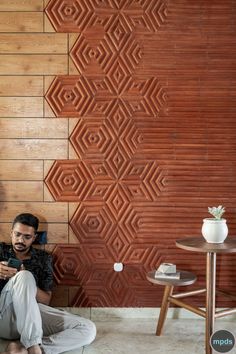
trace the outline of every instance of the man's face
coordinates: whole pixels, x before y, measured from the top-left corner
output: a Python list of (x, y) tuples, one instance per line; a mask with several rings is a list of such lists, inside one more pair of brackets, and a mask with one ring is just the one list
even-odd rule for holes
[(12, 241), (12, 245), (15, 252), (20, 252), (25, 253), (27, 252), (34, 241), (36, 237), (34, 228), (20, 223), (16, 223), (13, 228), (11, 232)]

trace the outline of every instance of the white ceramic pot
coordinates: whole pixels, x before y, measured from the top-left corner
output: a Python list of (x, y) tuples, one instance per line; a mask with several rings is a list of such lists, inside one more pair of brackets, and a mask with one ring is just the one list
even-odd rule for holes
[(226, 219), (219, 219), (219, 220), (212, 218), (204, 218), (203, 221), (202, 230), (202, 234), (205, 239), (208, 243), (223, 243), (226, 238), (228, 234), (228, 228), (226, 223)]

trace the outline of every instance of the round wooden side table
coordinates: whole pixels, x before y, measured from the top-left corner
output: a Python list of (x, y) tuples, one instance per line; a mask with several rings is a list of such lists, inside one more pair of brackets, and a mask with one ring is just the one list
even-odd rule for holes
[[(214, 326), (215, 318), (226, 316), (231, 314), (236, 313), (236, 308), (233, 308), (224, 310), (216, 311), (215, 307), (216, 289), (216, 255), (221, 254), (236, 253), (236, 236), (228, 236), (224, 242), (219, 244), (215, 243), (207, 243), (202, 236), (198, 237), (194, 237), (182, 239), (176, 241), (176, 246), (183, 249), (188, 251), (206, 253), (206, 306), (205, 317), (206, 321), (205, 336), (205, 342), (206, 354), (212, 354), (212, 349), (210, 345), (210, 340), (211, 336), (214, 331)], [(220, 294), (236, 299), (236, 296), (219, 290), (218, 291)]]

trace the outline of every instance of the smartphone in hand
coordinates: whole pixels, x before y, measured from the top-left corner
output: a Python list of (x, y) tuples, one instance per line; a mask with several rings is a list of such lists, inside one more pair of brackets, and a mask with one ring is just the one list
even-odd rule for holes
[(22, 263), (21, 261), (15, 258), (9, 258), (8, 261), (7, 266), (8, 264), (8, 267), (16, 268), (18, 271), (20, 270)]

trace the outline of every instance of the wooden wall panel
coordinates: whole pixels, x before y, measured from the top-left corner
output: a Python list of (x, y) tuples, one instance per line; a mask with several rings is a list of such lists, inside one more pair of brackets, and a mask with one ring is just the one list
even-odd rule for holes
[(11, 202), (18, 201), (43, 201), (43, 182), (41, 181), (1, 181), (0, 184), (0, 201), (13, 201)]
[(0, 142), (0, 159), (22, 159), (22, 157), (25, 159), (50, 159), (67, 158), (67, 154), (68, 144), (66, 140), (62, 139), (61, 140), (55, 139), (2, 139)]
[(38, 216), (41, 222), (54, 223), (58, 223), (60, 220), (60, 223), (68, 223), (68, 203), (55, 203), (49, 202), (51, 203), (43, 202), (0, 202), (1, 222), (6, 223), (11, 223), (16, 215), (24, 211), (30, 211), (34, 214)]
[[(68, 135), (68, 124), (67, 119), (63, 119), (59, 121), (53, 120), (53, 121), (49, 118), (34, 118), (36, 119), (28, 118), (0, 118), (0, 128), (1, 126), (0, 134), (0, 138), (8, 138), (6, 139), (15, 138), (23, 138), (56, 139), (67, 139)], [(37, 117), (41, 116), (38, 113)], [(33, 100), (31, 97), (32, 103), (33, 105)], [(23, 108), (21, 112), (22, 115)], [(1, 103), (1, 97), (0, 100)]]
[(44, 164), (43, 160), (0, 160), (0, 180), (10, 180), (15, 181), (19, 180), (23, 181), (42, 180), (43, 178), (44, 168)]
[(12, 12), (19, 11), (43, 11), (43, 8), (44, 0), (1, 0), (0, 5), (0, 11), (14, 11)]
[[(235, 45), (235, 30), (231, 19), (236, 7), (232, 2), (208, 1), (194, 3), (187, 0), (169, 1), (152, 1), (135, 3), (128, 1), (121, 3), (90, 2), (78, 9), (75, 1), (72, 6), (77, 15), (69, 18), (71, 8), (67, 7), (67, 13), (62, 11), (56, 0), (51, 0), (46, 7), (46, 13), (57, 32), (71, 33), (69, 39), (69, 76), (59, 76), (53, 80), (46, 94), (47, 103), (57, 118), (68, 117), (79, 117), (70, 134), (69, 161), (58, 160), (54, 163), (46, 176), (45, 181), (55, 200), (78, 203), (78, 207), (70, 215), (70, 246), (57, 246), (53, 253), (66, 263), (67, 257), (77, 255), (76, 269), (87, 263), (87, 268), (78, 272), (77, 277), (64, 277), (63, 273), (56, 269), (56, 278), (59, 285), (83, 284), (70, 304), (105, 306), (155, 305), (155, 293), (151, 294), (145, 279), (145, 272), (158, 266), (161, 261), (175, 262), (199, 273), (202, 281), (205, 265), (196, 267), (197, 257), (175, 249), (174, 239), (190, 235), (200, 235), (202, 219), (207, 213), (207, 205), (224, 203), (227, 207), (231, 233), (236, 230), (232, 217), (234, 213), (235, 147), (234, 121), (235, 109), (234, 91), (235, 69), (234, 61)], [(116, 274), (112, 271), (113, 262), (120, 260), (125, 264), (124, 272)], [(213, 29), (222, 34), (219, 45)], [(229, 272), (228, 264), (223, 263), (222, 272)], [(90, 266), (89, 277), (83, 276)], [(220, 124), (224, 115), (224, 127)]]
[(0, 12), (0, 32), (43, 32), (43, 13), (33, 12), (18, 12), (20, 13), (14, 12)]
[[(235, 22), (236, 4), (231, 0), (207, 0), (194, 2), (189, 0), (105, 1), (67, 0), (1, 0), (0, 5), (0, 153), (0, 231), (6, 241), (12, 220), (18, 212), (31, 211), (40, 217), (42, 228), (48, 229), (49, 243), (44, 247), (59, 260), (55, 268), (56, 289), (55, 304), (60, 305), (83, 306), (160, 306), (162, 288), (150, 286), (145, 277), (146, 272), (157, 267), (162, 262), (174, 262), (180, 267), (197, 273), (200, 287), (205, 283), (205, 257), (175, 248), (175, 240), (190, 235), (200, 236), (202, 219), (207, 216), (207, 206), (224, 204), (231, 237), (236, 232), (235, 211), (235, 178), (236, 174), (235, 133), (236, 93), (235, 56), (236, 51)], [(234, 291), (232, 269), (236, 258), (232, 256), (218, 259), (219, 284)], [(113, 271), (113, 263), (124, 262), (124, 271), (118, 274)], [(225, 307), (233, 305), (231, 301), (220, 299), (217, 305)], [(75, 260), (73, 267), (68, 268), (71, 258)], [(203, 297), (195, 301), (203, 306)]]
[(43, 117), (43, 101), (42, 97), (0, 97), (0, 116), (3, 117)]
[(39, 96), (43, 97), (43, 76), (0, 76), (0, 96)]
[(0, 52), (4, 54), (67, 54), (67, 35), (65, 34), (9, 34), (3, 33), (5, 34), (0, 34)]
[(31, 54), (33, 55), (26, 55), (21, 54), (17, 55), (0, 55), (0, 75), (58, 75), (67, 73), (67, 60), (68, 60), (66, 55), (37, 55)]

